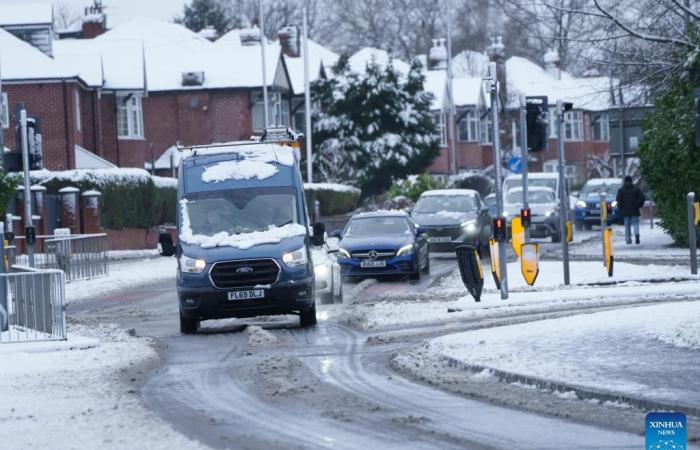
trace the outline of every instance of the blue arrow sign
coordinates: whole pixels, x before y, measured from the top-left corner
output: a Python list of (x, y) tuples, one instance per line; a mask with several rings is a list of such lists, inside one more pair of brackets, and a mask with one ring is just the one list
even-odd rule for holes
[(522, 159), (518, 156), (514, 156), (507, 161), (507, 167), (510, 172), (516, 174), (522, 173), (523, 168), (522, 163)]

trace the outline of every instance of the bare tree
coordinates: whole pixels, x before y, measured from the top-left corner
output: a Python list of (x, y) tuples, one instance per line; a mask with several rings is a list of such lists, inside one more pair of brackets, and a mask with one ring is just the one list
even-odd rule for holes
[(56, 30), (67, 30), (79, 23), (81, 17), (79, 12), (66, 3), (58, 3), (54, 9), (54, 25)]

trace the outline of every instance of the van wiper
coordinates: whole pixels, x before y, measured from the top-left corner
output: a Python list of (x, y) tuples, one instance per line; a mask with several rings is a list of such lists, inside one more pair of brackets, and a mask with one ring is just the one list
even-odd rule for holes
[(277, 228), (282, 227), (290, 224), (293, 223), (293, 219), (291, 219), (287, 221), (280, 225), (276, 225)]

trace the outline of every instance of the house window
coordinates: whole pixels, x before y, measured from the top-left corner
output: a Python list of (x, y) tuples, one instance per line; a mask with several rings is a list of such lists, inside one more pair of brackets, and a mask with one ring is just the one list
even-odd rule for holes
[(75, 119), (76, 129), (77, 131), (81, 131), (81, 115), (80, 94), (77, 88), (74, 92), (75, 114)]
[(583, 138), (582, 129), (583, 131), (583, 115), (581, 111), (568, 111), (564, 113), (565, 131), (565, 141), (581, 141)]
[[(289, 112), (289, 101), (287, 97), (283, 97), (280, 92), (268, 92), (268, 125), (281, 125), (288, 126), (290, 121)], [(253, 131), (258, 132), (264, 131), (266, 125), (264, 121), (264, 97), (262, 91), (255, 91), (251, 93)]]
[(608, 113), (599, 113), (591, 116), (591, 126), (592, 130), (593, 140), (598, 141), (609, 141), (609, 117)]
[(292, 125), (293, 129), (297, 132), (305, 132), (305, 100), (302, 98), (293, 98), (292, 101)]
[(459, 136), (459, 142), (479, 142), (479, 122), (477, 117), (477, 113), (475, 109), (469, 109), (464, 111), (463, 111), (458, 124)]
[(482, 144), (492, 144), (493, 139), (492, 132), (493, 134), (492, 125), (491, 115), (487, 112), (481, 119), (481, 131), (480, 140)]
[(1, 126), (0, 127), (5, 129), (9, 128), (9, 113), (8, 98), (7, 93), (0, 93), (0, 122)]
[(144, 138), (143, 127), (143, 120), (142, 101), (140, 96), (133, 94), (127, 95), (117, 95), (117, 129), (119, 138), (125, 139)]
[(433, 119), (438, 131), (439, 135), (440, 142), (440, 146), (445, 147), (447, 146), (446, 126), (443, 113), (440, 111), (436, 111), (438, 112), (433, 112)]

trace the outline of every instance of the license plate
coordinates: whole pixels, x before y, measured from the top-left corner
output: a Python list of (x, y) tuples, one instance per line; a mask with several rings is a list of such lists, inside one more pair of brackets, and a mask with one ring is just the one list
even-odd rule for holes
[(386, 261), (382, 260), (369, 260), (367, 261), (362, 261), (361, 263), (361, 267), (364, 268), (379, 268), (386, 267)]
[(228, 292), (228, 300), (243, 300), (264, 298), (265, 294), (264, 289), (255, 289), (253, 290), (248, 290), (236, 291)]
[(448, 236), (438, 236), (434, 237), (429, 237), (428, 240), (429, 243), (440, 243), (451, 242), (451, 238)]

